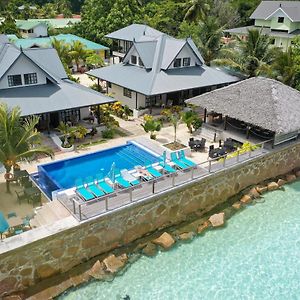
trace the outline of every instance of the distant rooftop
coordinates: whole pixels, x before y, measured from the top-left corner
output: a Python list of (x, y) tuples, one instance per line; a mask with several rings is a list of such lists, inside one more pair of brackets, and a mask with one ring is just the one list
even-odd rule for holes
[[(79, 18), (55, 18), (53, 19), (36, 19), (20, 20), (16, 20), (16, 26), (19, 28), (24, 29), (26, 28), (22, 28), (19, 26), (26, 27), (31, 26), (34, 24), (45, 23), (50, 27), (60, 29), (58, 28), (63, 28), (72, 26), (77, 23), (81, 22), (81, 19)], [(29, 28), (30, 29), (34, 27)]]
[(278, 10), (280, 9), (294, 22), (299, 22), (300, 20), (300, 1), (262, 1), (250, 17), (252, 19), (261, 19), (266, 20)]
[(105, 36), (106, 37), (108, 38), (122, 40), (131, 41), (131, 42), (135, 40), (135, 41), (146, 40), (151, 40), (156, 39), (163, 34), (163, 33), (149, 26), (141, 24), (133, 24), (126, 27), (111, 33)]

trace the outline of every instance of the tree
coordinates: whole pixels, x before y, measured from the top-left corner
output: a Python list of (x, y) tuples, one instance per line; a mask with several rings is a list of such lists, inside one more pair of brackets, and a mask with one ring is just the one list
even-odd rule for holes
[(162, 127), (162, 125), (160, 121), (154, 119), (153, 116), (145, 115), (144, 118), (144, 123), (140, 125), (144, 128), (144, 129), (146, 133), (150, 132), (150, 138), (155, 140), (156, 138), (156, 132), (160, 131)]
[(177, 130), (181, 120), (182, 115), (181, 114), (182, 108), (179, 106), (173, 106), (173, 107), (169, 109), (165, 109), (160, 113), (164, 116), (167, 117), (168, 120), (172, 125), (174, 129), (174, 144), (178, 143), (177, 142)]
[(229, 44), (220, 51), (220, 58), (213, 61), (218, 65), (222, 65), (227, 66), (250, 77), (258, 76), (258, 75), (267, 73), (269, 67), (274, 60), (277, 52), (278, 54), (278, 49), (271, 47), (269, 36), (261, 34), (261, 30), (253, 29), (248, 31), (248, 36), (246, 41), (241, 39), (237, 37), (237, 41)]
[(104, 61), (97, 53), (93, 53), (87, 57), (86, 60), (87, 65), (91, 68), (95, 68), (102, 67), (105, 65)]
[(112, 32), (122, 28), (136, 22), (138, 18), (140, 10), (138, 2), (135, 0), (115, 0), (115, 2), (112, 7), (112, 8), (107, 16), (106, 22), (107, 24), (107, 28), (108, 32)]
[(90, 53), (83, 44), (79, 41), (73, 41), (70, 47), (69, 56), (72, 58), (76, 65), (77, 71), (79, 70), (79, 65), (82, 60), (84, 63), (87, 57)]
[(195, 111), (191, 109), (191, 110), (186, 111), (182, 112), (181, 117), (182, 121), (186, 124), (189, 131), (191, 134), (193, 131), (193, 126), (194, 124), (199, 122), (199, 118), (200, 119), (198, 115)]
[(37, 155), (42, 154), (47, 155), (52, 157), (53, 153), (51, 149), (41, 145), (41, 138), (40, 134), (35, 128), (39, 121), (39, 117), (35, 116), (24, 119), (21, 118), (21, 113), (20, 109), (16, 107), (10, 110), (5, 104), (0, 104), (0, 162), (4, 165), (6, 172), (5, 176), (6, 182), (7, 192), (10, 192), (9, 181), (11, 170), (17, 167), (19, 162), (33, 160)]
[(199, 49), (202, 56), (206, 64), (210, 65), (210, 62), (217, 57), (219, 52), (221, 48), (221, 42), (222, 32), (224, 28), (219, 26), (218, 20), (214, 17), (207, 17), (204, 22), (194, 23), (189, 23), (185, 21), (181, 24), (179, 29), (180, 31), (179, 37), (184, 38), (190, 36), (193, 40)]
[(186, 12), (184, 18), (185, 20), (194, 21), (204, 20), (206, 18), (205, 17), (210, 9), (210, 4), (205, 0), (189, 0), (186, 5)]
[(19, 31), (17, 27), (14, 19), (10, 13), (8, 12), (7, 12), (5, 20), (0, 26), (0, 33), (5, 34), (18, 34)]

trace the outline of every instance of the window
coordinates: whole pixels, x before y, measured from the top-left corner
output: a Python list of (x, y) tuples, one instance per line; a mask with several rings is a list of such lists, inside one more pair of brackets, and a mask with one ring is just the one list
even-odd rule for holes
[(284, 17), (278, 17), (278, 23), (284, 23)]
[(175, 59), (174, 64), (175, 69), (177, 67), (181, 67), (181, 59), (179, 58), (177, 59)]
[(140, 57), (138, 59), (139, 66), (142, 66), (143, 68), (144, 65)]
[(137, 63), (137, 57), (135, 55), (131, 55), (131, 63), (136, 65)]
[(183, 66), (190, 66), (190, 58), (189, 57), (187, 58), (183, 58)]
[(33, 29), (29, 29), (28, 32), (29, 33), (33, 33)]
[(270, 40), (270, 44), (275, 45), (275, 38), (273, 38)]
[(24, 82), (26, 85), (35, 84), (37, 83), (37, 74), (35, 73), (30, 73), (28, 74), (24, 74)]
[(21, 75), (8, 75), (8, 83), (9, 87), (18, 86), (22, 85), (22, 79)]
[(110, 88), (112, 87), (111, 82), (107, 82), (107, 87)]
[(133, 97), (132, 96), (132, 93), (130, 89), (124, 88), (123, 91), (123, 95), (129, 98)]

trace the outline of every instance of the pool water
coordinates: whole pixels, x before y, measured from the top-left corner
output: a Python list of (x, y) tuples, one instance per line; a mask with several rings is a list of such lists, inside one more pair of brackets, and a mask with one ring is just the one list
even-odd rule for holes
[(168, 252), (162, 252), (153, 258), (143, 257), (129, 267), (124, 275), (116, 277), (113, 282), (100, 282), (94, 281), (77, 289), (72, 290), (58, 299), (62, 300), (97, 299), (122, 299), (127, 295), (133, 300), (156, 299), (170, 300), (179, 299), (215, 299), (219, 300), (238, 299), (300, 299), (300, 182), (285, 187), (286, 191), (277, 191), (269, 193), (265, 196), (265, 202), (251, 206), (235, 215), (229, 220), (225, 228), (206, 232), (204, 236), (197, 237), (190, 244), (182, 244)]
[(42, 165), (38, 166), (38, 174), (39, 178), (38, 183), (45, 192), (49, 195), (54, 191), (60, 189), (66, 189), (74, 187), (76, 180), (80, 178), (84, 180), (86, 177), (91, 176), (93, 177), (99, 174), (104, 177), (108, 175), (111, 169), (113, 164), (115, 164), (114, 170), (116, 174), (123, 169), (134, 169), (135, 166), (140, 165), (148, 165), (158, 161), (158, 157), (133, 143), (129, 143), (125, 145), (93, 153)]

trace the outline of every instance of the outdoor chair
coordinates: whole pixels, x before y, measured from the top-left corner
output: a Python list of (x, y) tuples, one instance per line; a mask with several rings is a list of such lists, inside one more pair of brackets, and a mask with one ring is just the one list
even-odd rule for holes
[(94, 194), (93, 194), (85, 188), (85, 187), (82, 181), (80, 180), (76, 180), (76, 184), (75, 182), (76, 187), (75, 191), (78, 196), (85, 201), (89, 201), (96, 198), (95, 197)]
[(16, 193), (19, 204), (22, 204), (20, 203), (24, 201), (28, 202), (28, 199), (24, 192), (21, 193), (16, 191), (14, 192)]
[(183, 150), (180, 150), (178, 153), (179, 160), (181, 161), (190, 167), (196, 167), (197, 165), (197, 164), (190, 160), (185, 157), (185, 154)]
[(34, 208), (35, 206), (36, 205), (41, 203), (41, 193), (36, 193), (38, 194), (35, 194), (31, 196), (30, 195), (29, 202), (33, 204), (32, 205)]
[(131, 174), (129, 172), (127, 169), (124, 169), (120, 171), (120, 176), (122, 176), (124, 180), (128, 181), (133, 186), (139, 185), (140, 183), (140, 181), (135, 177)]
[(105, 192), (105, 194), (110, 194), (114, 192), (115, 192), (113, 188), (103, 180), (105, 179), (103, 178), (102, 177), (98, 175), (96, 179), (96, 182), (97, 186)]
[(158, 178), (162, 176), (162, 174), (157, 170), (151, 166), (147, 166), (146, 169), (153, 177)]
[(160, 163), (159, 161), (159, 166), (161, 166), (165, 172), (166, 171), (168, 173), (175, 173), (177, 172), (176, 169), (175, 169), (171, 166), (169, 164), (165, 163), (162, 161)]
[(194, 148), (195, 151), (203, 151), (205, 148), (206, 140), (207, 139), (203, 138), (199, 141), (200, 140), (197, 140), (193, 143), (195, 143)]
[(171, 160), (176, 166), (177, 167), (180, 169), (186, 169), (190, 167), (183, 162), (179, 160), (178, 160), (177, 156), (175, 152), (173, 152), (169, 155), (171, 156)]
[(100, 189), (99, 188), (95, 183), (92, 177), (87, 177), (86, 180), (86, 185), (88, 190), (92, 192), (95, 196), (96, 197), (100, 197), (105, 195), (105, 193)]

